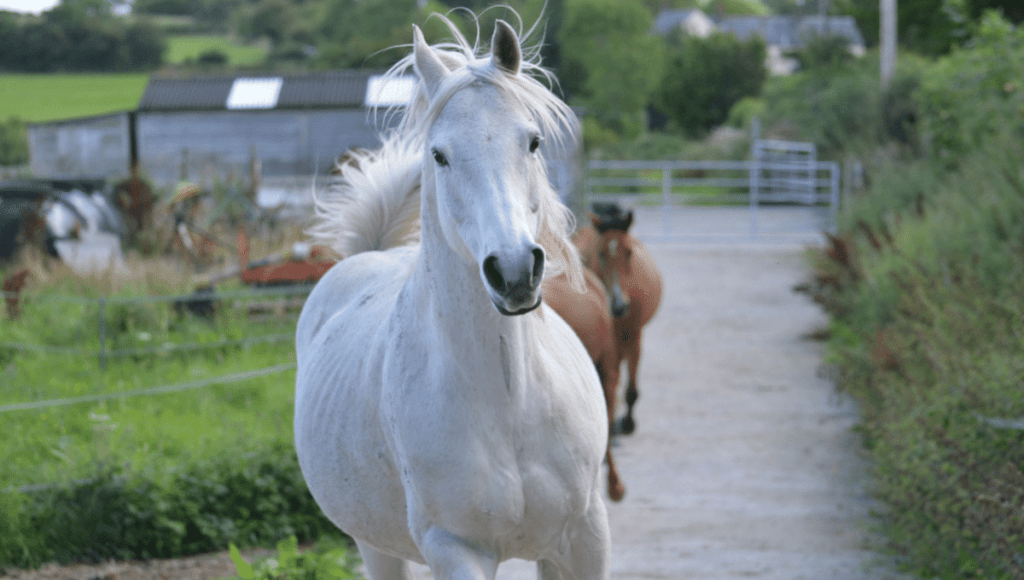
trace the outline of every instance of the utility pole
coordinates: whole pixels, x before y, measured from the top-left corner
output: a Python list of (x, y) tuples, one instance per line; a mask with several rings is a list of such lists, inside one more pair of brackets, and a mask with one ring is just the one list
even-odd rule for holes
[(896, 64), (896, 40), (897, 0), (880, 0), (880, 75), (882, 87), (886, 87), (894, 73)]

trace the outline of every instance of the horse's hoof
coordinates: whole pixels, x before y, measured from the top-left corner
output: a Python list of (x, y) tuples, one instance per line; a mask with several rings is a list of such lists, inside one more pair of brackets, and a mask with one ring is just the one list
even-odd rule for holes
[(636, 427), (635, 422), (631, 417), (626, 416), (621, 419), (617, 424), (615, 430), (617, 434), (630, 435), (634, 432)]
[(625, 492), (624, 486), (621, 482), (616, 484), (609, 487), (609, 496), (612, 501), (619, 502), (623, 499)]

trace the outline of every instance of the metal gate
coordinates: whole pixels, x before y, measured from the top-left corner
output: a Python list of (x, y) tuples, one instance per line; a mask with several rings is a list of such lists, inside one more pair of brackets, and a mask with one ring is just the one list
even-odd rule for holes
[(628, 207), (646, 210), (660, 208), (661, 220), (660, 228), (650, 223), (641, 226), (647, 236), (682, 240), (747, 239), (768, 241), (819, 238), (822, 231), (834, 231), (840, 191), (838, 162), (818, 162), (813, 144), (770, 140), (756, 140), (752, 149), (754, 159), (743, 161), (592, 161), (588, 163), (584, 194), (587, 208), (593, 201), (614, 201)]

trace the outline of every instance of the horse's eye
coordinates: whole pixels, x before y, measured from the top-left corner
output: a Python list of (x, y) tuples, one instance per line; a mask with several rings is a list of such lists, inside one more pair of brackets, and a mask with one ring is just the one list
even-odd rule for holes
[(439, 151), (433, 148), (432, 153), (435, 161), (439, 166), (443, 167), (447, 167), (449, 164), (447, 158)]
[(529, 151), (532, 153), (536, 152), (539, 147), (542, 139), (538, 136), (534, 136), (531, 141), (529, 147)]

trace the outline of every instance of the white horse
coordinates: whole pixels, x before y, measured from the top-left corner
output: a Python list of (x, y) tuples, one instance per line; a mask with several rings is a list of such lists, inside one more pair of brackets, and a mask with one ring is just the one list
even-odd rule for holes
[(511, 557), (537, 561), (542, 580), (606, 580), (610, 538), (598, 475), (608, 439), (608, 423), (597, 372), (574, 331), (541, 300), (540, 286), (545, 270), (565, 269), (580, 288), (580, 265), (568, 237), (573, 220), (546, 179), (542, 141), (579, 134), (570, 109), (533, 76), (543, 70), (524, 57), (516, 32), (505, 22), (497, 22), (490, 51), (481, 55), (448, 23), (456, 42), (430, 47), (415, 28), (413, 52), (390, 73), (415, 68), (418, 93), (398, 128), (375, 154), (361, 153), (343, 168), (338, 199), (320, 201), (321, 224), (314, 232), (331, 238), (344, 258), (321, 279), (305, 304), (297, 329), (296, 448), (306, 483), (325, 514), (356, 541), (372, 580), (409, 579), (407, 560), (425, 563), (440, 580), (493, 580), (499, 563)]

